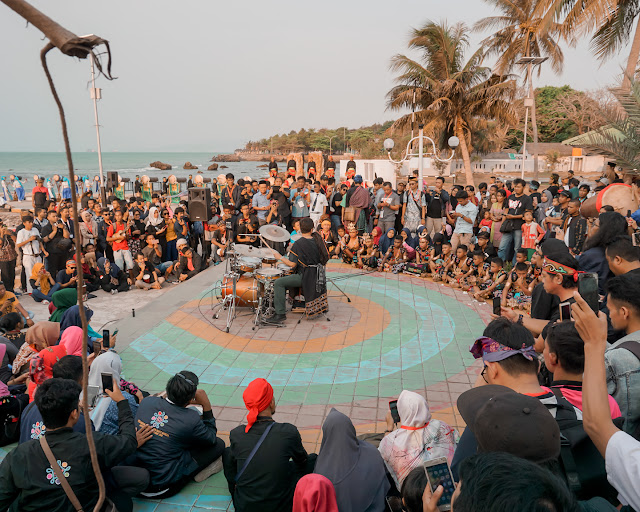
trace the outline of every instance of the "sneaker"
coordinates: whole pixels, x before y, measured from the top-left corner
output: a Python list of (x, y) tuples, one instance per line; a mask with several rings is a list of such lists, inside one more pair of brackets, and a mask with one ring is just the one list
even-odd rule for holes
[(222, 457), (220, 457), (195, 475), (194, 481), (199, 483), (205, 480), (214, 474), (219, 473), (223, 468)]
[(112, 295), (114, 295), (118, 293), (118, 290), (116, 289), (112, 289), (111, 292)]
[(280, 315), (276, 314), (267, 320), (267, 322), (272, 323), (278, 323), (276, 324), (283, 323), (285, 320), (286, 322), (286, 315)]
[(48, 305), (49, 303), (49, 301), (45, 299), (46, 300), (42, 300), (41, 303), (41, 304), (45, 305)]

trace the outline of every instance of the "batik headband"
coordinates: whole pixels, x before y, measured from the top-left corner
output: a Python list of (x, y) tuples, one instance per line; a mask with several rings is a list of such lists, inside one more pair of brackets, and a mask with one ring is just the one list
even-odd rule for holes
[(534, 361), (536, 354), (535, 350), (533, 346), (527, 346), (523, 345), (521, 349), (515, 349), (504, 345), (491, 338), (482, 336), (475, 340), (469, 350), (476, 360), (481, 358), (486, 362), (498, 362), (517, 354), (520, 354), (530, 361)]
[(554, 261), (548, 258), (545, 258), (543, 270), (550, 274), (566, 276), (572, 276), (574, 281), (577, 282), (578, 280), (578, 276), (581, 272), (568, 266)]

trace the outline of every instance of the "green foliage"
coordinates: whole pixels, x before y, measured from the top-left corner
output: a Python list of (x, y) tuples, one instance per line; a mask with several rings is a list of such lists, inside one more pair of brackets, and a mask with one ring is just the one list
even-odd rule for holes
[(561, 87), (546, 86), (535, 90), (536, 105), (538, 118), (539, 142), (561, 142), (566, 139), (577, 135), (576, 125), (569, 120), (558, 123), (553, 120), (557, 115), (557, 110), (554, 106), (554, 102), (561, 96), (576, 92), (570, 86), (566, 85)]

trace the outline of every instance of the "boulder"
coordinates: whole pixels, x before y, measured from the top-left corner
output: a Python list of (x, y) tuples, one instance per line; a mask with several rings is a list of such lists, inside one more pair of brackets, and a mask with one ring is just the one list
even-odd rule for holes
[(208, 166), (207, 170), (209, 171), (213, 171), (217, 170), (219, 166), (218, 165), (217, 163), (214, 163), (209, 166)]
[(196, 170), (199, 168), (191, 163), (192, 162), (187, 161), (184, 165), (183, 168), (185, 170)]
[(269, 164), (259, 164), (261, 165), (257, 165), (257, 168), (268, 168)]
[(220, 154), (220, 155), (213, 156), (212, 161), (219, 162), (240, 162), (241, 160), (239, 156), (234, 154)]
[(173, 169), (171, 168), (173, 167), (169, 164), (163, 163), (159, 161), (156, 161), (149, 164), (150, 167), (158, 169), (164, 171)]
[(224, 165), (222, 165), (221, 164), (220, 169), (225, 169), (229, 167), (225, 165)]

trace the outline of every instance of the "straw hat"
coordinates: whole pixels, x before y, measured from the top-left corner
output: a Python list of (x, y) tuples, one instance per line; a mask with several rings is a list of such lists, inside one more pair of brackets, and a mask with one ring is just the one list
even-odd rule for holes
[(178, 181), (177, 180), (176, 176), (172, 174), (168, 177), (168, 181), (170, 184), (174, 184)]

